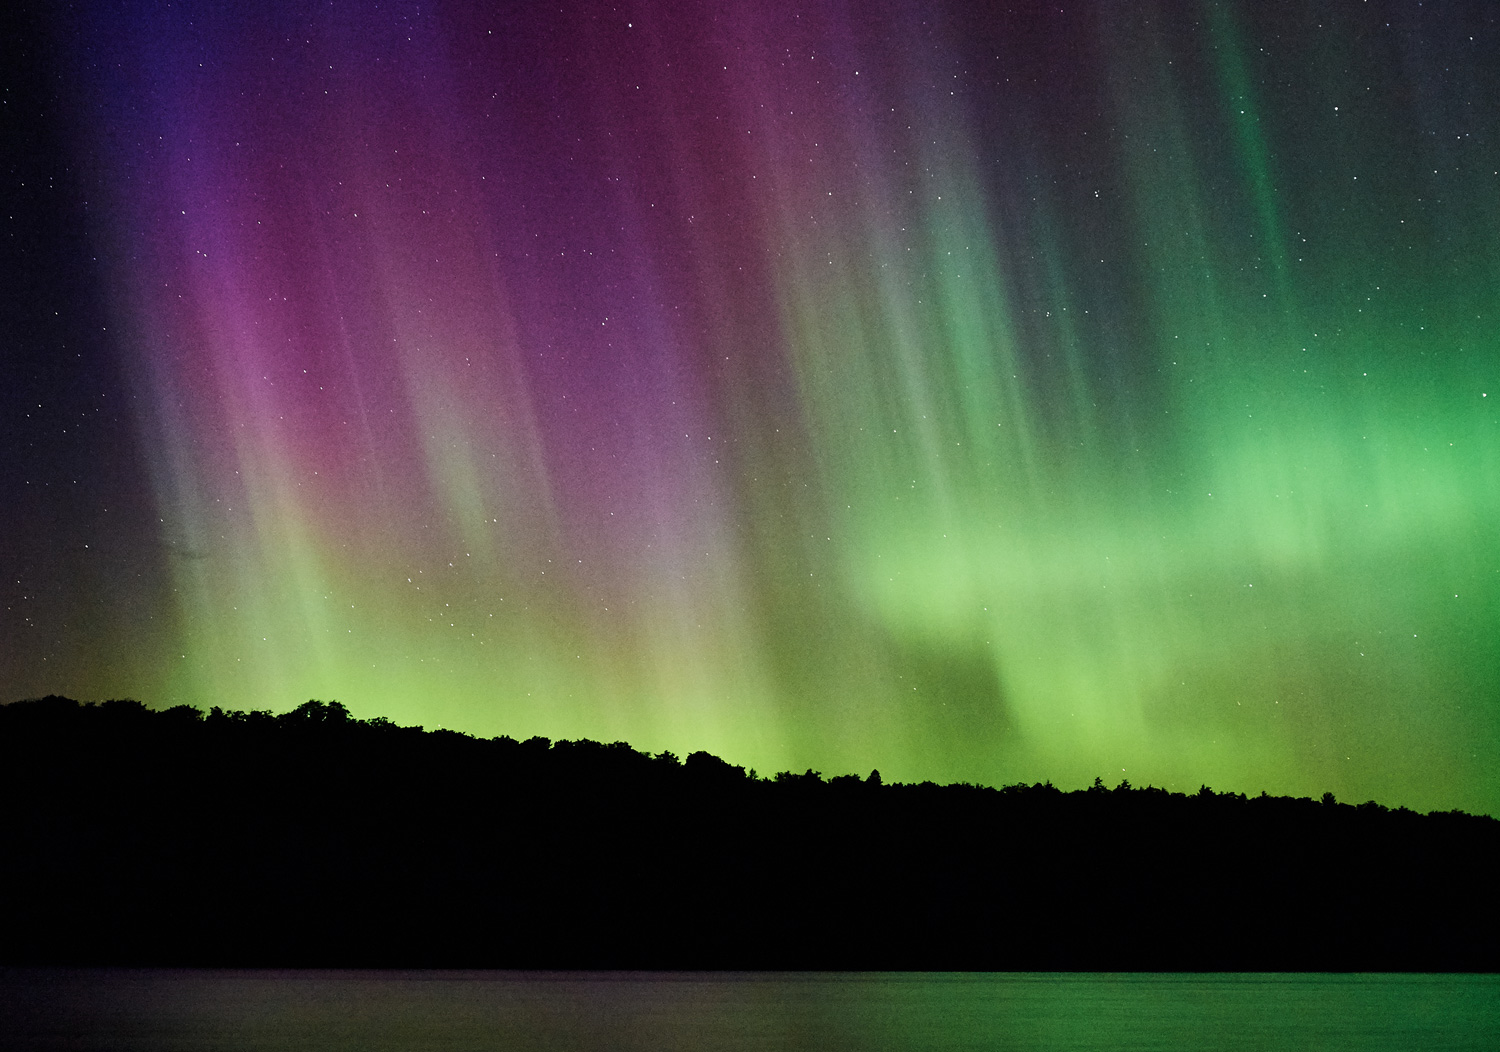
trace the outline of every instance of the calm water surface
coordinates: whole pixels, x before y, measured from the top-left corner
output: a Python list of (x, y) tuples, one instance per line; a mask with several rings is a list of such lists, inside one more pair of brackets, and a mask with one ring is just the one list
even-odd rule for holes
[(1013, 1050), (1017, 1052), (1077, 1050), (1297, 1050), (1301, 1052), (1500, 1050), (1500, 976), (1231, 974), (849, 973), (604, 973), (70, 970), (0, 970), (0, 1046), (16, 1050), (193, 1050), (356, 1050), (360, 1052), (446, 1050), (629, 1050), (713, 1052), (717, 1050)]

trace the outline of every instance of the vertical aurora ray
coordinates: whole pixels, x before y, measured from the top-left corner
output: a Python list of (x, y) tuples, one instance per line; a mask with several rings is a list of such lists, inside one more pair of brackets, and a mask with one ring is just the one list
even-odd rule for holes
[(1080, 782), (1121, 769), (1133, 782), (1374, 797), (1417, 805), (1498, 807), (1500, 601), (1494, 317), (1500, 274), (1500, 123), (1474, 100), (1493, 96), (1494, 18), (1472, 5), (1456, 20), (1354, 4), (1257, 6), (1210, 0), (1014, 12), (890, 3), (577, 5), (516, 15), (458, 2), (228, 13), (210, 4), (128, 16), (99, 5), (62, 28), (79, 56), (82, 139), (106, 201), (100, 227), (155, 488), (179, 634), (154, 702), (265, 708), (336, 696), (357, 713), (492, 733), (628, 739), (645, 748), (708, 749), (762, 770), (808, 766), (942, 780)]

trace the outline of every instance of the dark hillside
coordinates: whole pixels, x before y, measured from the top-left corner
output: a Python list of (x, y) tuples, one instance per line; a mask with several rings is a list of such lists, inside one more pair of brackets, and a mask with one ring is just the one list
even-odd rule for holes
[(310, 702), (290, 714), (151, 711), (132, 701), (85, 705), (55, 697), (0, 707), (0, 963), (677, 968), (1495, 970), (1500, 964), (1500, 821), (1457, 813), (1423, 815), (1369, 804), (1122, 788), (1062, 793), (1050, 786), (880, 785), (878, 779), (784, 774), (760, 780), (707, 754), (647, 756), (621, 743), (492, 740), (351, 719), (341, 705)]

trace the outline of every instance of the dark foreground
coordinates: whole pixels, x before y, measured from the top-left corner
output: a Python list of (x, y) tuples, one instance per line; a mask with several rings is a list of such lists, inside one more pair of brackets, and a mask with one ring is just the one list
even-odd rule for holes
[(706, 754), (649, 757), (618, 743), (489, 740), (348, 719), (341, 706), (311, 703), (288, 715), (148, 711), (131, 701), (88, 706), (57, 698), (0, 707), (0, 963), (383, 967), (1325, 971), (1500, 971), (1500, 821), (1456, 813), (1430, 814), (1312, 800), (1121, 788), (1062, 793), (1049, 786), (880, 785), (877, 778), (753, 777)]

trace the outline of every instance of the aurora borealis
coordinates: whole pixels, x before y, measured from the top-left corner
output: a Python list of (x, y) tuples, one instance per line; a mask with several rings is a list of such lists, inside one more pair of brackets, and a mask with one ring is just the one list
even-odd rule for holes
[(0, 679), (9, 698), (52, 693), (281, 711), (309, 698), (339, 699), (356, 714), (495, 735), (624, 740), (646, 750), (712, 751), (737, 764), (951, 781), (1111, 781), (1500, 810), (1500, 13), (1484, 2), (838, 3), (383, 3), (87, 3), (41, 17), (33, 55), (36, 163), (11, 167), (6, 342)]

